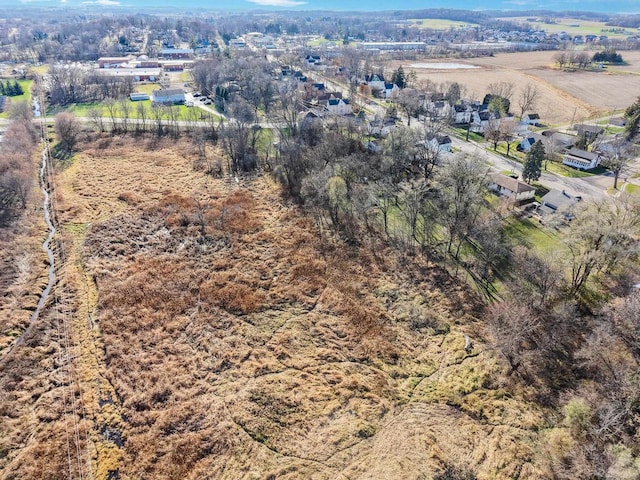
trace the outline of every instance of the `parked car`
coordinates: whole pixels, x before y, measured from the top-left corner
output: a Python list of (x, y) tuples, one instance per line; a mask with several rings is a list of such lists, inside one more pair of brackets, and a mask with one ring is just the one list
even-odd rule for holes
[(201, 96), (201, 93), (197, 91), (195, 93), (194, 91), (192, 95), (193, 97), (197, 97)]

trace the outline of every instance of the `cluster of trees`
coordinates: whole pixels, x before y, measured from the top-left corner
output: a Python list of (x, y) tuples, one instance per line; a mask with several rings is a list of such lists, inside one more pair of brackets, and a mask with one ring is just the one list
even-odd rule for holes
[(605, 62), (615, 64), (620, 64), (624, 63), (624, 61), (621, 54), (618, 53), (614, 50), (606, 50), (601, 52), (597, 52), (593, 55), (592, 60), (594, 62)]
[(12, 97), (13, 96), (18, 96), (24, 94), (24, 91), (21, 85), (15, 79), (13, 83), (7, 80), (3, 82), (0, 80), (0, 95)]
[(591, 64), (592, 60), (591, 56), (587, 52), (569, 51), (564, 51), (564, 50), (556, 53), (553, 58), (560, 68), (579, 69), (586, 69)]
[(570, 255), (556, 254), (540, 256), (529, 249), (515, 249), (512, 258), (513, 280), (508, 283), (509, 299), (487, 307), (486, 318), (489, 334), (494, 346), (506, 361), (511, 379), (535, 386), (540, 401), (557, 408), (557, 419), (539, 439), (544, 451), (541, 461), (556, 478), (634, 478), (639, 473), (633, 461), (637, 453), (635, 440), (640, 431), (637, 413), (640, 391), (637, 374), (640, 363), (640, 293), (623, 280), (621, 297), (616, 298), (603, 308), (587, 309), (584, 302), (576, 303), (576, 292), (586, 292), (586, 280), (597, 273), (603, 273), (609, 288), (615, 279), (634, 268), (640, 223), (639, 204), (623, 200), (612, 205), (603, 203), (587, 206), (572, 223), (564, 244)]
[(94, 72), (88, 72), (80, 67), (67, 65), (54, 65), (49, 70), (47, 91), (49, 103), (53, 105), (65, 105), (76, 103), (102, 101), (106, 99), (116, 99), (120, 97), (127, 97), (133, 90), (133, 83), (131, 78), (126, 78), (102, 75)]
[(213, 98), (217, 107), (222, 111), (227, 111), (229, 103), (244, 103), (250, 105), (256, 115), (260, 108), (266, 113), (270, 112), (276, 92), (276, 85), (273, 73), (277, 65), (273, 64), (264, 58), (248, 54), (233, 56), (219, 55), (210, 59), (197, 63), (192, 72), (192, 77), (197, 88), (204, 94)]
[(17, 209), (22, 209), (26, 208), (30, 190), (34, 181), (34, 164), (32, 156), (37, 139), (37, 133), (33, 127), (30, 107), (23, 101), (12, 106), (11, 113), (11, 122), (3, 136), (0, 151), (0, 225), (5, 224), (12, 219)]

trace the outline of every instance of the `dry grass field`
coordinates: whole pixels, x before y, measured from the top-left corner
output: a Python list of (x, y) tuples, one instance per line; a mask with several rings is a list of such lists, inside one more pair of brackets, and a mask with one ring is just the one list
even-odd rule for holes
[[(216, 180), (192, 170), (188, 144), (149, 144), (131, 139), (105, 138), (88, 145), (57, 178), (57, 201), (62, 229), (61, 247), (64, 259), (57, 302), (24, 349), (16, 351), (9, 369), (1, 373), (0, 479), (29, 479), (77, 477), (107, 479), (429, 479), (448, 464), (472, 468), (480, 479), (549, 479), (536, 465), (544, 452), (537, 448), (537, 430), (545, 424), (545, 412), (534, 406), (532, 392), (511, 386), (503, 364), (483, 342), (480, 303), (465, 286), (456, 284), (438, 270), (413, 259), (405, 261), (378, 245), (355, 248), (317, 236), (313, 223), (280, 196), (280, 189), (266, 177)], [(67, 377), (57, 377), (65, 359), (57, 355), (64, 342), (56, 340), (61, 318), (69, 323), (71, 361)], [(464, 334), (470, 335), (476, 347), (466, 353)]]
[[(556, 52), (544, 51), (539, 52), (498, 53), (492, 57), (488, 57), (451, 61), (474, 65), (482, 68), (469, 70), (438, 70), (408, 67), (408, 62), (404, 63), (405, 70), (415, 70), (419, 80), (428, 80), (438, 83), (455, 81), (465, 86), (468, 97), (481, 99), (487, 92), (488, 84), (500, 82), (512, 82), (516, 86), (512, 108), (513, 112), (518, 113), (517, 98), (521, 88), (528, 83), (535, 83), (542, 93), (536, 108), (543, 121), (550, 125), (568, 124), (573, 118), (577, 122), (590, 118), (607, 115), (613, 111), (623, 109), (633, 103), (640, 91), (640, 52), (623, 52), (623, 57), (628, 64), (623, 66), (610, 66), (604, 71), (561, 71), (554, 65), (553, 56)], [(399, 63), (395, 62), (392, 68), (397, 68)], [(415, 63), (428, 63), (428, 60)]]

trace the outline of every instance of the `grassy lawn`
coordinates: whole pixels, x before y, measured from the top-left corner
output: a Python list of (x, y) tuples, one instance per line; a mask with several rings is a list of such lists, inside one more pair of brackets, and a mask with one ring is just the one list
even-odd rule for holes
[(573, 168), (563, 164), (554, 162), (548, 162), (546, 170), (553, 173), (563, 176), (573, 178), (590, 177), (595, 175), (599, 175), (607, 171), (602, 167), (598, 167), (594, 169), (585, 171)]
[[(94, 102), (90, 103), (85, 103), (73, 104), (62, 107), (48, 108), (47, 115), (52, 117), (61, 112), (66, 111), (71, 113), (78, 117), (88, 117), (91, 110), (96, 110), (100, 111), (103, 118), (106, 118), (110, 116), (105, 102)], [(175, 105), (173, 108), (177, 109), (178, 120), (184, 121), (191, 120), (200, 120), (201, 115), (205, 115), (208, 113), (216, 117), (220, 117), (214, 113), (206, 112), (196, 107), (188, 107), (185, 105)], [(129, 118), (136, 119), (141, 117), (138, 111), (138, 105), (142, 104), (146, 110), (146, 119), (152, 119), (152, 103), (150, 99), (145, 101), (129, 102), (130, 109), (129, 114)], [(153, 85), (147, 85), (135, 88), (138, 93), (149, 93), (158, 87)], [(116, 107), (114, 118), (122, 118), (121, 108)]]
[(640, 195), (640, 185), (633, 184), (631, 183), (627, 183), (624, 190), (626, 193), (634, 195)]
[[(467, 133), (466, 127), (453, 127), (453, 132), (455, 136), (461, 139), (465, 140)], [(481, 143), (485, 143), (484, 137), (478, 134), (473, 132), (469, 132), (469, 141), (473, 141)]]
[[(18, 84), (23, 88), (24, 93), (21, 95), (9, 97), (9, 103), (14, 104), (24, 102), (31, 103), (31, 88), (33, 81), (31, 80), (18, 80)], [(0, 113), (0, 118), (8, 118), (10, 106), (2, 113)], [(13, 83), (12, 78), (9, 82)], [(6, 79), (2, 80), (6, 82)]]
[(560, 238), (554, 231), (551, 231), (538, 224), (535, 220), (529, 219), (520, 220), (511, 217), (505, 221), (505, 234), (516, 243), (535, 250), (541, 254), (549, 253), (563, 248)]

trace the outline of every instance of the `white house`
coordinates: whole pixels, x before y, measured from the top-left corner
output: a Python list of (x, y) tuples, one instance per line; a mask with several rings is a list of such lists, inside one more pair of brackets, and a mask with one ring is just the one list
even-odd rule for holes
[(451, 152), (452, 141), (449, 136), (429, 132), (425, 136), (424, 145), (432, 151), (443, 152)]
[(582, 170), (586, 170), (595, 168), (599, 165), (601, 158), (599, 154), (595, 152), (590, 152), (573, 147), (565, 155), (562, 163)]
[(372, 91), (374, 90), (378, 90), (382, 92), (385, 90), (385, 80), (383, 74), (369, 74), (365, 76), (365, 83), (370, 87)]
[(395, 129), (395, 121), (391, 120), (385, 121), (375, 119), (368, 122), (368, 133), (373, 136), (380, 137), (384, 137), (388, 136), (393, 129)]
[(347, 115), (352, 113), (352, 107), (349, 99), (336, 98), (332, 98), (323, 102), (325, 107), (330, 113), (338, 115)]
[(499, 118), (495, 115), (488, 111), (472, 111), (471, 114), (471, 123), (470, 130), (473, 132), (483, 134), (488, 125), (490, 121), (495, 120), (499, 123)]
[(453, 120), (455, 124), (465, 124), (470, 122), (471, 118), (471, 108), (466, 105), (457, 104), (453, 105), (452, 116)]
[(392, 83), (388, 83), (384, 82), (383, 97), (385, 98), (389, 98), (393, 93), (398, 91), (400, 90), (398, 86), (396, 84)]
[(318, 66), (322, 64), (320, 55), (307, 55), (305, 58), (305, 63), (306, 61), (307, 66), (312, 67)]
[(491, 184), (488, 186), (500, 195), (509, 197), (518, 201), (529, 200), (534, 198), (536, 189), (532, 186), (517, 179), (497, 173), (489, 175)]
[(155, 104), (180, 104), (185, 102), (185, 92), (181, 89), (165, 89), (163, 90), (156, 90), (152, 91), (152, 102)]
[(525, 115), (521, 121), (525, 122), (530, 125), (538, 126), (540, 122), (540, 118), (539, 114), (535, 113), (532, 113)]
[(544, 142), (547, 138), (537, 133), (529, 133), (520, 143), (520, 149), (525, 152), (529, 151), (535, 142), (540, 141)]

